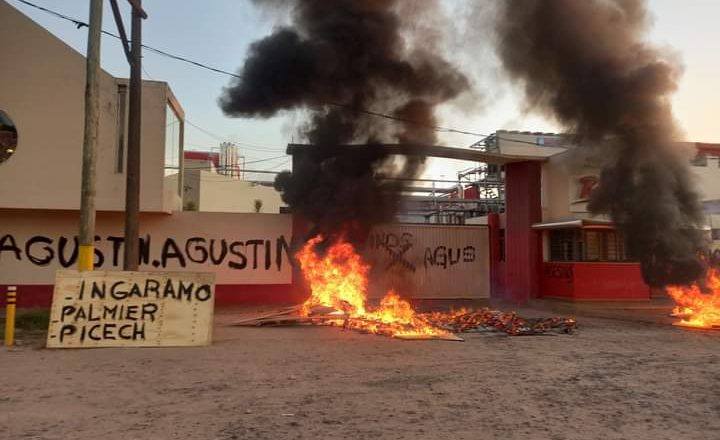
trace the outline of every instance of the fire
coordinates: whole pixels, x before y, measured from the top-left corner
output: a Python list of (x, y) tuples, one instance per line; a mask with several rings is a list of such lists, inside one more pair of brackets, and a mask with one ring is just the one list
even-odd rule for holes
[(707, 275), (706, 286), (710, 291), (710, 293), (703, 293), (701, 289), (696, 283), (690, 286), (669, 286), (667, 289), (668, 294), (674, 299), (677, 304), (673, 311), (672, 315), (682, 319), (674, 325), (702, 328), (720, 328), (720, 272), (715, 269), (710, 269)]
[(333, 309), (334, 313), (341, 312), (345, 317), (337, 320), (348, 328), (400, 337), (450, 335), (448, 331), (433, 327), (419, 317), (410, 304), (393, 291), (388, 292), (381, 301), (379, 307), (371, 310), (367, 305), (367, 294), (369, 266), (364, 263), (351, 244), (341, 240), (332, 244), (323, 252), (316, 249), (323, 239), (320, 235), (308, 241), (297, 255), (303, 274), (311, 290), (311, 296), (303, 305), (301, 313), (307, 317), (315, 307), (325, 307)]

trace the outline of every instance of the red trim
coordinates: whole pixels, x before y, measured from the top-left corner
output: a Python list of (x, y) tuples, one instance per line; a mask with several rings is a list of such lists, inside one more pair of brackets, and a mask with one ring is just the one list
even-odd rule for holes
[(716, 156), (720, 156), (720, 144), (710, 143), (704, 143), (697, 142), (695, 145), (699, 154), (712, 155)]
[(541, 296), (546, 297), (585, 301), (592, 300), (611, 300), (615, 301), (640, 300), (650, 300), (650, 289), (643, 281), (639, 263), (575, 262), (545, 262), (541, 277)]
[(490, 244), (490, 269), (491, 297), (496, 298), (503, 298), (505, 294), (505, 283), (504, 262), (500, 261), (501, 250), (500, 235), (500, 221), (499, 214), (492, 213), (488, 215), (489, 240)]
[(506, 286), (504, 298), (521, 305), (527, 303), (530, 298), (535, 298), (539, 296), (540, 275), (542, 259), (541, 246), (541, 234), (537, 231), (532, 229), (532, 225), (541, 222), (540, 190), (541, 186), (541, 162), (527, 161), (510, 163), (505, 166), (506, 176), (506, 190), (505, 279)]
[(215, 167), (219, 167), (219, 153), (215, 152), (197, 151), (184, 151), (183, 156), (185, 160), (202, 160), (209, 161), (213, 163)]

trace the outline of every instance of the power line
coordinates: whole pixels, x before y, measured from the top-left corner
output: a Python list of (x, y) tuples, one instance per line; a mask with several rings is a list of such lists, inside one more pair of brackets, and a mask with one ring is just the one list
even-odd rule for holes
[[(353, 106), (334, 102), (326, 102), (325, 105), (333, 106), (347, 109), (353, 112), (419, 126), (431, 129), (438, 132), (453, 133), (481, 137), (485, 137), (488, 135), (470, 131), (427, 124), (422, 122), (416, 121)], [(149, 46), (142, 44), (142, 47), (154, 53), (204, 69), (242, 80), (243, 76), (196, 61)], [(78, 29), (88, 24), (80, 20), (32, 3), (26, 0), (15, 0), (21, 3), (37, 9), (57, 17), (74, 23)], [(102, 33), (117, 39), (121, 38), (116, 34), (103, 30)]]
[(238, 141), (223, 137), (212, 132), (204, 128), (199, 126), (186, 118), (185, 122), (189, 125), (211, 137), (219, 141), (223, 142), (227, 142), (243, 146), (244, 147), (249, 150), (263, 152), (278, 152), (283, 151), (278, 149), (270, 147), (257, 145)]
[(277, 165), (268, 168), (268, 170), (272, 170), (285, 166), (289, 165), (291, 159), (289, 159)]
[[(278, 174), (280, 173), (276, 171), (264, 170), (246, 169), (242, 168), (238, 169), (233, 168), (232, 171), (235, 171), (249, 173), (257, 173), (274, 174)], [(178, 170), (179, 168), (180, 167), (174, 166), (166, 166), (165, 169)], [(188, 169), (202, 169), (205, 167), (192, 167), (190, 168), (185, 168)]]
[[(287, 155), (282, 155), (284, 156), (280, 156), (269, 158), (256, 160), (248, 161), (244, 162), (244, 165), (252, 164), (262, 162), (275, 160), (283, 158), (287, 158)], [(289, 163), (289, 158), (288, 161)]]

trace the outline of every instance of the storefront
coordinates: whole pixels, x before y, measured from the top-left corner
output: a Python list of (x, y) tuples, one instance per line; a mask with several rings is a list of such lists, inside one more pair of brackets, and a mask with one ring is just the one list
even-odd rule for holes
[(625, 237), (608, 222), (596, 222), (578, 219), (562, 222), (533, 224), (533, 229), (541, 233), (544, 246), (544, 257), (541, 269), (540, 286), (540, 297), (576, 300), (646, 300), (650, 298), (650, 289), (643, 281), (639, 264), (630, 260), (626, 254)]
[[(506, 200), (504, 214), (490, 214), (486, 222), (490, 227), (492, 287), (492, 297), (519, 303), (539, 298), (551, 298), (578, 301), (641, 301), (664, 295), (663, 289), (651, 289), (643, 280), (639, 263), (627, 254), (626, 238), (607, 216), (592, 214), (587, 207), (590, 195), (599, 183), (600, 165), (587, 155), (586, 151), (573, 147), (571, 137), (544, 133), (498, 131), (494, 137), (495, 152), (505, 159), (519, 154), (528, 159), (504, 164)], [(685, 148), (701, 199), (706, 207), (707, 238), (713, 250), (720, 248), (720, 216), (717, 208), (720, 197), (720, 144), (678, 143), (678, 148)]]

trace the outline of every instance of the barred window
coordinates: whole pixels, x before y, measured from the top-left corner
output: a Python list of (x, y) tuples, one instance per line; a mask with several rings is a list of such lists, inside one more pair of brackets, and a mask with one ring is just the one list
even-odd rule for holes
[(621, 232), (613, 230), (595, 230), (566, 229), (550, 231), (550, 261), (586, 261), (590, 262), (613, 261), (627, 261), (624, 238)]
[(583, 251), (582, 231), (579, 229), (564, 229), (560, 230), (550, 230), (550, 257), (551, 261), (582, 261)]

